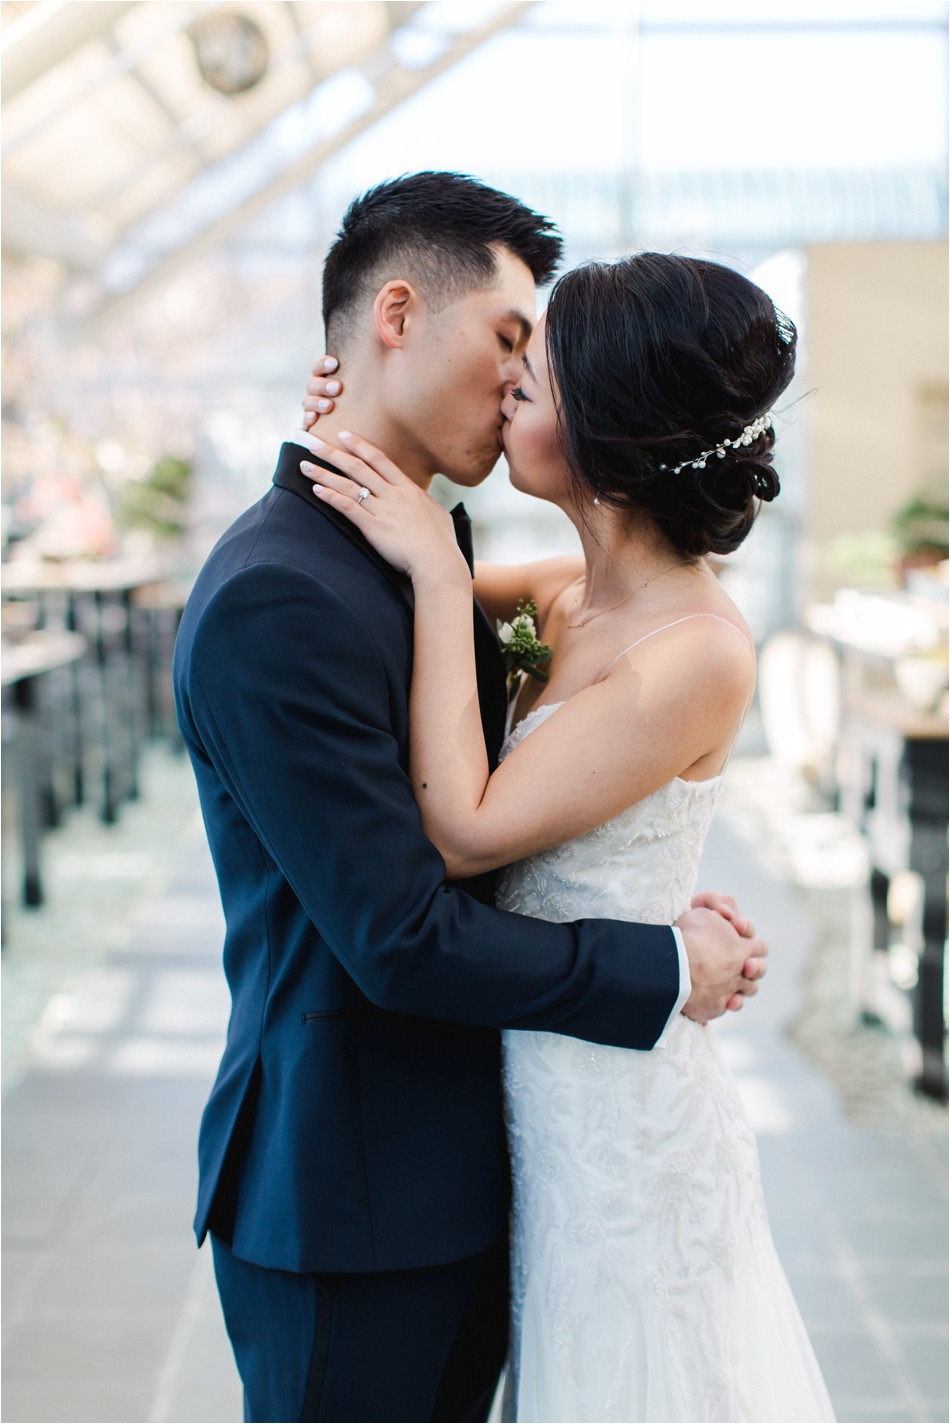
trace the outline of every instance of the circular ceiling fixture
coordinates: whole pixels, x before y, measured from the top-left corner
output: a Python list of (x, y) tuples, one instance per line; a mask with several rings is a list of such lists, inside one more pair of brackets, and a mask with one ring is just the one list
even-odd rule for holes
[(189, 30), (202, 78), (212, 87), (223, 94), (243, 93), (254, 87), (266, 73), (269, 55), (266, 39), (262, 31), (252, 20), (237, 12), (218, 12), (207, 16), (196, 22)]

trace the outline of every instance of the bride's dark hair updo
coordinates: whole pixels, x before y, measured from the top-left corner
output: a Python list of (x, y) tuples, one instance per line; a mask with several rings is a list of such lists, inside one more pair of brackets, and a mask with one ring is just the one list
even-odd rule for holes
[(646, 252), (608, 264), (592, 263), (568, 272), (555, 284), (547, 310), (547, 350), (556, 388), (560, 437), (577, 494), (649, 515), (675, 550), (689, 557), (734, 551), (750, 530), (760, 501), (772, 501), (781, 487), (772, 463), (773, 432), (770, 427), (749, 444), (706, 459), (705, 468), (672, 468), (736, 437), (757, 417), (768, 412), (793, 377), (797, 332), (762, 290), (734, 270), (710, 261)]

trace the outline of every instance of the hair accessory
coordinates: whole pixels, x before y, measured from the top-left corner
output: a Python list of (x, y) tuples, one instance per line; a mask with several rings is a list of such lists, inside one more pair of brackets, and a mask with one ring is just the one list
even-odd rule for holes
[[(732, 440), (726, 439), (712, 449), (701, 452), (695, 459), (685, 461), (672, 468), (672, 473), (677, 474), (687, 467), (698, 469), (705, 468), (707, 460), (714, 455), (721, 459), (725, 458), (726, 448), (737, 449), (741, 446), (749, 446), (765, 432), (773, 423), (771, 412), (767, 412), (745, 426), (739, 435)], [(669, 467), (662, 463), (658, 468), (665, 472)]]

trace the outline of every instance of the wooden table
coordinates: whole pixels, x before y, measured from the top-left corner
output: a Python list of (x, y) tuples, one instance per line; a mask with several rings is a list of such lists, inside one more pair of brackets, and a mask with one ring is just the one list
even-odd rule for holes
[(39, 631), (16, 643), (5, 645), (0, 653), (0, 676), (3, 686), (12, 686), (16, 720), (20, 835), (23, 855), (22, 899), (27, 906), (36, 907), (44, 902), (40, 860), (40, 844), (42, 828), (41, 730), (38, 714), (37, 681), (43, 674), (76, 662), (86, 652), (86, 639), (78, 633)]
[(107, 561), (73, 560), (60, 562), (46, 561), (10, 562), (2, 566), (2, 590), (5, 595), (36, 593), (60, 590), (67, 593), (122, 592), (164, 578), (168, 569), (163, 561), (152, 558), (145, 560), (113, 560)]
[(87, 646), (86, 639), (80, 634), (73, 632), (51, 632), (41, 631), (30, 635), (22, 641), (4, 645), (0, 651), (0, 682), (4, 686), (16, 684), (70, 663), (82, 656)]
[[(91, 641), (98, 683), (97, 737), (101, 745), (102, 775), (101, 819), (108, 825), (115, 822), (122, 799), (138, 796), (138, 758), (142, 719), (135, 715), (136, 697), (131, 615), (136, 590), (159, 583), (167, 573), (167, 563), (157, 558), (92, 561), (87, 560), (12, 562), (2, 567), (2, 592), (8, 598), (36, 596), (42, 611), (41, 622), (50, 625), (49, 605), (58, 593), (65, 602), (65, 611), (56, 615), (68, 631), (78, 631), (77, 602), (87, 597), (92, 603)], [(116, 678), (110, 671), (109, 636), (117, 630), (108, 626), (114, 612), (117, 626), (122, 634), (119, 684), (125, 686), (120, 699), (126, 702), (129, 714), (123, 718), (117, 705)], [(82, 757), (77, 755), (74, 771), (76, 805), (84, 800)], [(78, 727), (83, 718), (77, 681), (74, 702), (74, 717)]]
[(913, 995), (914, 1029), (922, 1050), (923, 1066), (918, 1086), (929, 1095), (943, 1099), (948, 1094), (944, 1052), (944, 964), (947, 927), (948, 719), (945, 712), (919, 712), (895, 689), (846, 686), (844, 716), (846, 783), (842, 788), (843, 808), (869, 837), (872, 865), (871, 890), (875, 923), (874, 948), (881, 953), (888, 945), (887, 897), (890, 879), (900, 870), (916, 871), (924, 884), (918, 983)]

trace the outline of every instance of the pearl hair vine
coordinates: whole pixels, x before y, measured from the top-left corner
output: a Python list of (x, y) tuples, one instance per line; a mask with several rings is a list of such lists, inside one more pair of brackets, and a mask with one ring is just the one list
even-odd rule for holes
[[(684, 461), (672, 468), (671, 473), (678, 474), (685, 468), (702, 469), (706, 467), (706, 461), (714, 455), (721, 459), (725, 458), (727, 448), (737, 449), (742, 446), (749, 446), (765, 432), (773, 423), (771, 412), (767, 412), (745, 426), (741, 433), (732, 440), (726, 439), (713, 448), (702, 452), (695, 459)], [(668, 470), (668, 465), (660, 464), (659, 471)]]

